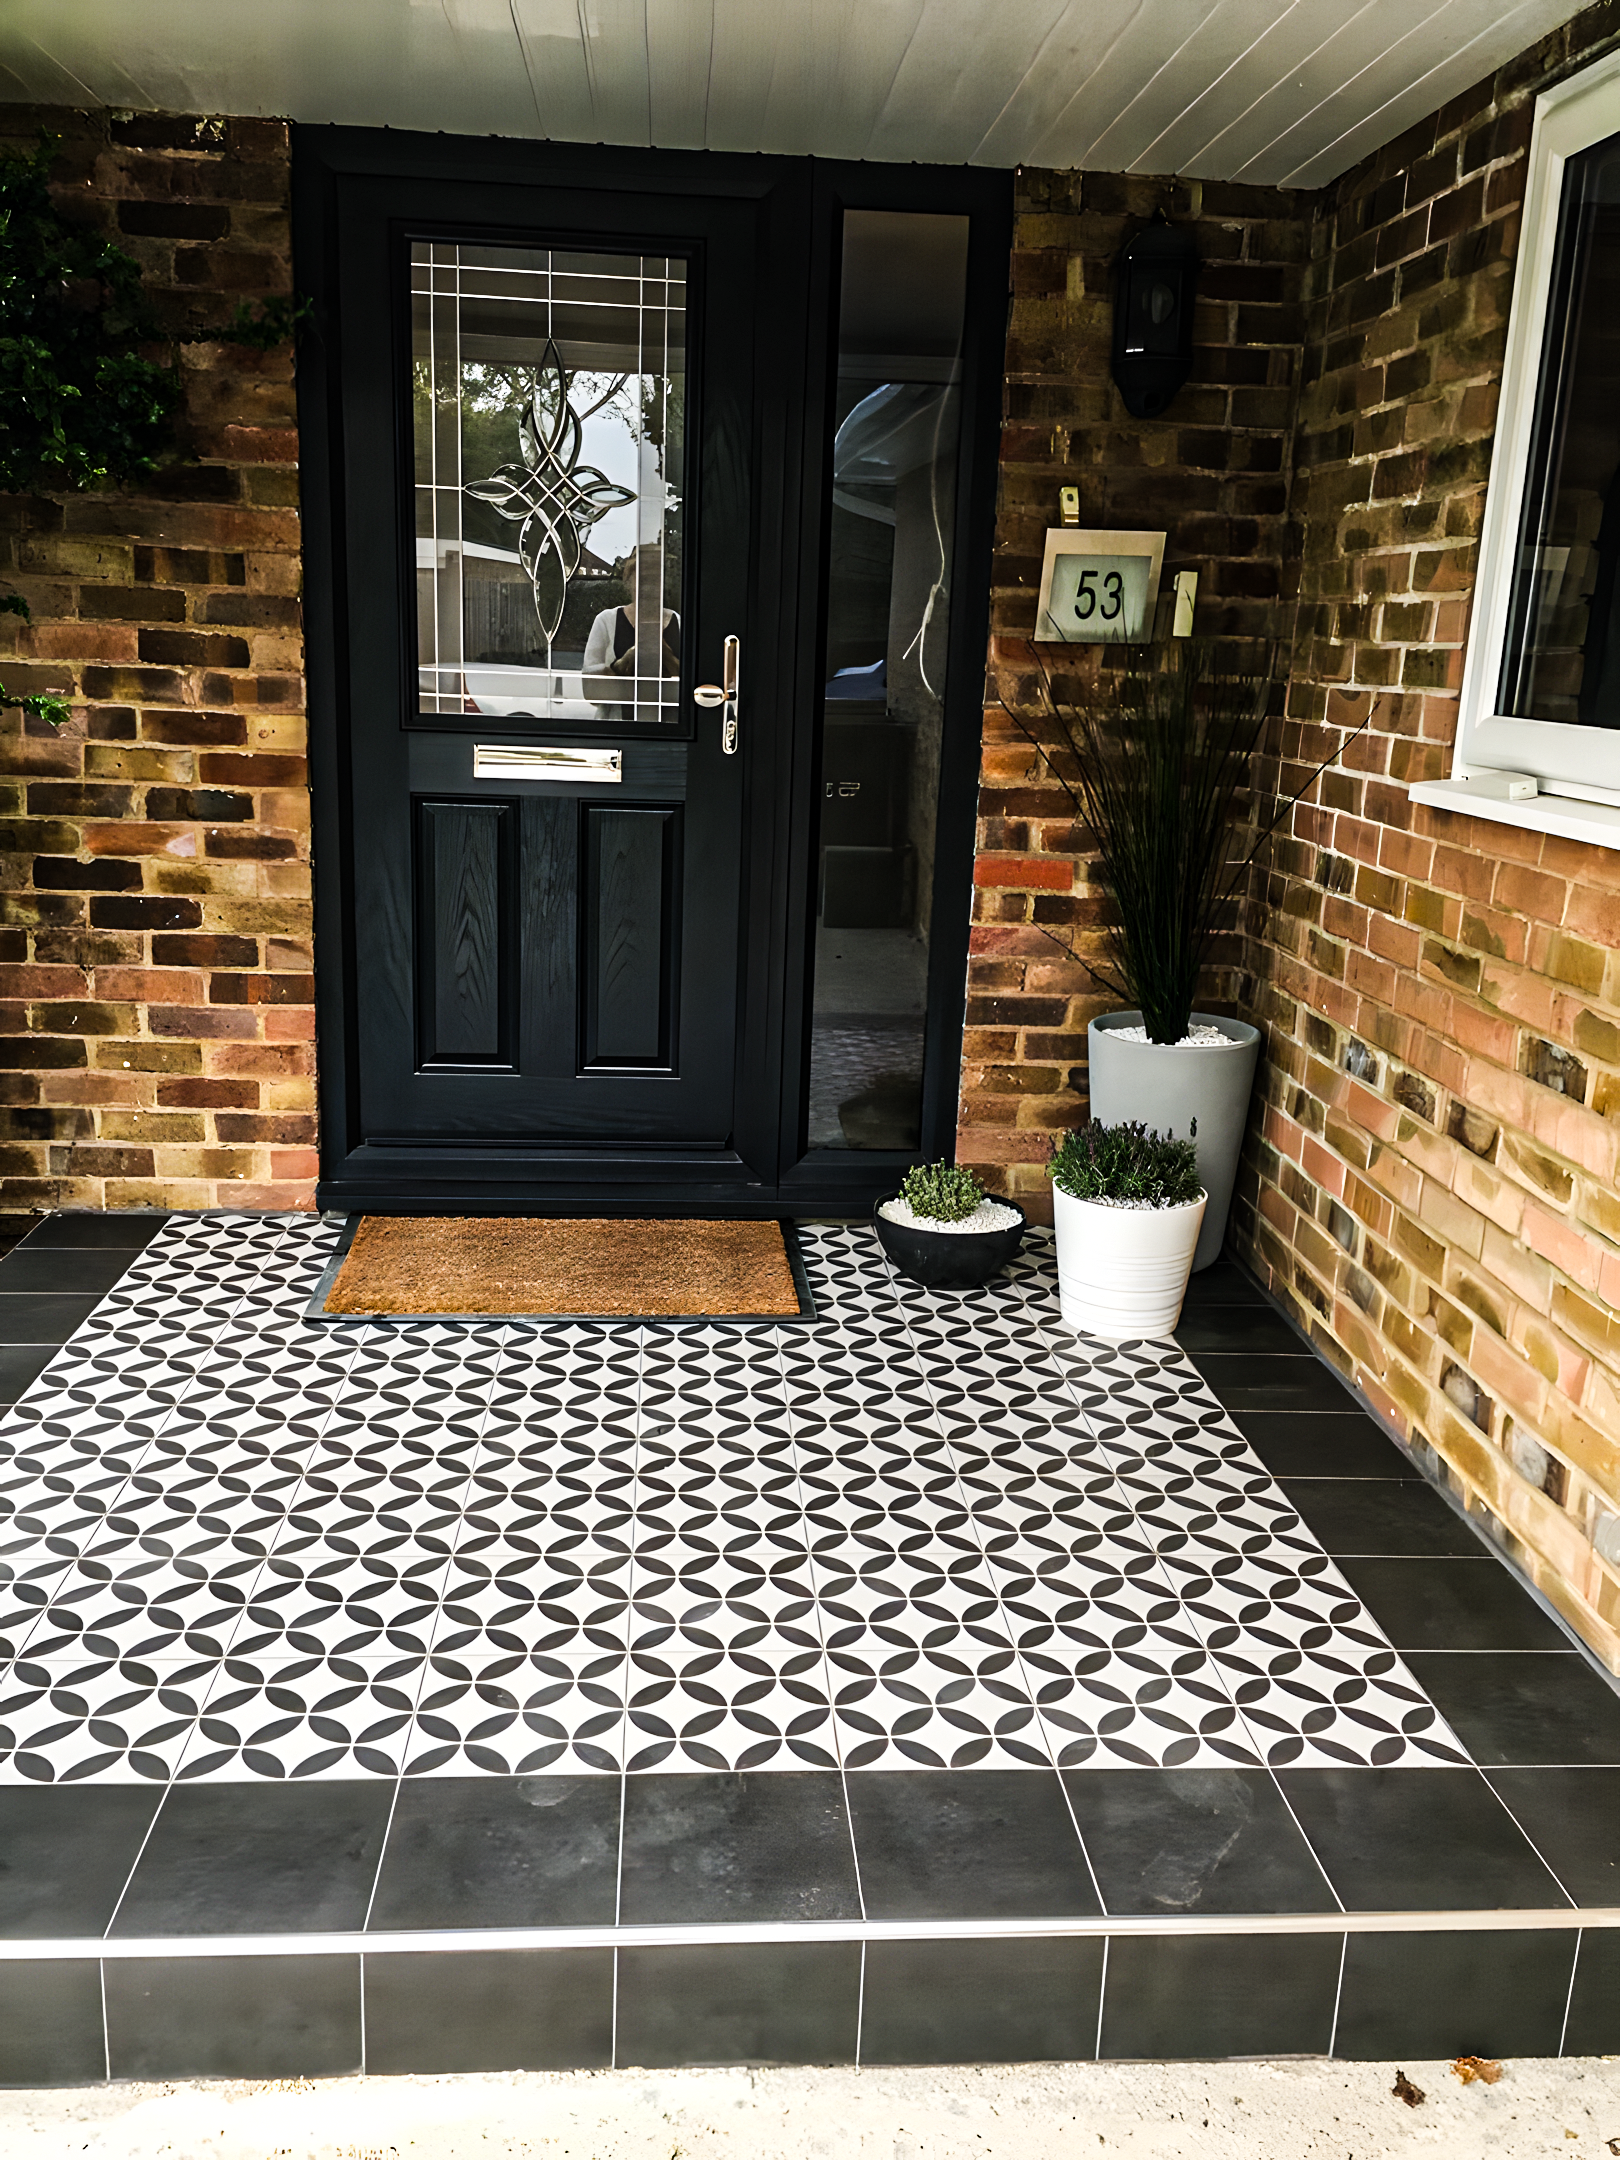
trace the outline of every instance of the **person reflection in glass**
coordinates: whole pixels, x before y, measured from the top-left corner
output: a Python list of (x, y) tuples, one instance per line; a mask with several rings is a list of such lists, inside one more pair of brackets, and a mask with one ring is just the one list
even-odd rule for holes
[[(663, 553), (658, 543), (639, 544), (625, 568), (632, 595), (630, 602), (598, 613), (590, 627), (583, 658), (586, 694), (596, 700), (612, 693), (615, 678), (641, 679), (678, 677), (680, 670), (680, 618), (676, 612), (662, 605)], [(632, 719), (632, 708), (614, 702), (597, 702), (597, 717), (611, 722)]]

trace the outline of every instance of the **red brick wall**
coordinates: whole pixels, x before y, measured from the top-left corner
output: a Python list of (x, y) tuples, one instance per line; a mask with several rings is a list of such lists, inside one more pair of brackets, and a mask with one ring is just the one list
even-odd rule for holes
[[(296, 442), (290, 353), (197, 342), (181, 348), (185, 393), (181, 435), (191, 461), (135, 493), (0, 499), (0, 581), (29, 599), (33, 626), (0, 616), (0, 678), (13, 693), (65, 688), (75, 712), (61, 733), (5, 713), (0, 838), (0, 1167), (6, 1206), (310, 1206), (315, 1173), (312, 981)], [(32, 150), (44, 125), (59, 139), (56, 197), (73, 215), (106, 226), (138, 261), (165, 320), (191, 331), (224, 325), (239, 302), (291, 290), (287, 128), (273, 121), (111, 117), (8, 107), (0, 123), (0, 150)]]
[(1324, 754), (1370, 710), (1373, 724), (1293, 826), (1254, 916), (1258, 1014), (1268, 1033), (1263, 1098), (1235, 1214), (1235, 1236), (1319, 1344), (1613, 1667), (1620, 1669), (1620, 1207), (1620, 853), (1412, 806), (1406, 784), (1448, 771), (1498, 394), (1535, 90), (1615, 42), (1613, 9), (1595, 8), (1354, 171), (1324, 200), (1314, 231), (1293, 505), (1303, 533), (1300, 613), (1282, 752), (1291, 770)]
[[(1167, 531), (1164, 583), (1183, 568), (1199, 572), (1197, 623), (1200, 633), (1247, 640), (1277, 639), (1288, 617), (1298, 552), (1288, 505), (1291, 436), (1303, 330), (1302, 281), (1310, 237), (1310, 199), (1263, 188), (1026, 171), (1019, 178), (992, 613), (991, 680), (1024, 721), (1040, 725), (1039, 684), (1028, 664), (1046, 529), (1058, 523), (1059, 487), (1079, 487), (1082, 525)], [(1044, 1170), (1052, 1136), (1085, 1115), (1085, 1025), (1117, 1003), (1051, 941), (1054, 933), (1100, 963), (1105, 900), (1091, 881), (1089, 855), (1061, 790), (1043, 771), (1015, 720), (993, 702), (986, 713), (957, 1158), (1049, 1220), (1051, 1194)], [(1128, 415), (1109, 374), (1114, 261), (1125, 238), (1162, 207), (1193, 231), (1202, 257), (1192, 378), (1161, 421), (1139, 422)], [(1243, 991), (1244, 946), (1236, 934), (1215, 955), (1202, 1004), (1231, 1012)]]

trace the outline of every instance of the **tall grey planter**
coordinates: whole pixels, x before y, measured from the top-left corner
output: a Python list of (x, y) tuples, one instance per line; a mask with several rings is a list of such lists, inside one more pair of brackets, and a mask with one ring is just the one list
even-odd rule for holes
[(1225, 1044), (1172, 1046), (1120, 1039), (1119, 1030), (1143, 1024), (1140, 1010), (1121, 1010), (1093, 1019), (1087, 1028), (1091, 1117), (1107, 1125), (1139, 1120), (1150, 1129), (1186, 1138), (1195, 1117), (1198, 1169), (1208, 1200), (1193, 1260), (1193, 1272), (1212, 1264), (1222, 1248), (1260, 1046), (1259, 1030), (1247, 1022), (1194, 1012), (1192, 1024), (1215, 1027), (1228, 1039)]

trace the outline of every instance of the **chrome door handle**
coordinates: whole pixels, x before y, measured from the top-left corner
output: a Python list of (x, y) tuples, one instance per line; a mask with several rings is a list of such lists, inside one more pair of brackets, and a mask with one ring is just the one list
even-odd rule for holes
[(697, 686), (693, 693), (695, 702), (706, 708), (723, 707), (722, 738), (722, 752), (727, 755), (735, 754), (738, 746), (738, 705), (740, 674), (740, 638), (729, 634), (724, 641), (723, 656), (723, 685), (708, 684)]

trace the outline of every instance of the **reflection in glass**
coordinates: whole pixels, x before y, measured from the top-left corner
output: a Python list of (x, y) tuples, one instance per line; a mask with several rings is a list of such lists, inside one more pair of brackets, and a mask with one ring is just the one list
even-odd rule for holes
[(673, 721), (678, 697), (685, 407), (685, 263), (671, 258), (486, 247), (434, 240), (411, 244), (411, 280), (419, 689), (421, 712), (618, 723)]
[(834, 438), (828, 477), (830, 530), (808, 1137), (811, 1148), (914, 1149), (919, 1144), (927, 977), (949, 602), (968, 219), (924, 213), (850, 211), (845, 213)]
[(1504, 715), (1620, 729), (1620, 325), (1620, 137), (1612, 137), (1566, 163), (1558, 236), (1498, 705)]

